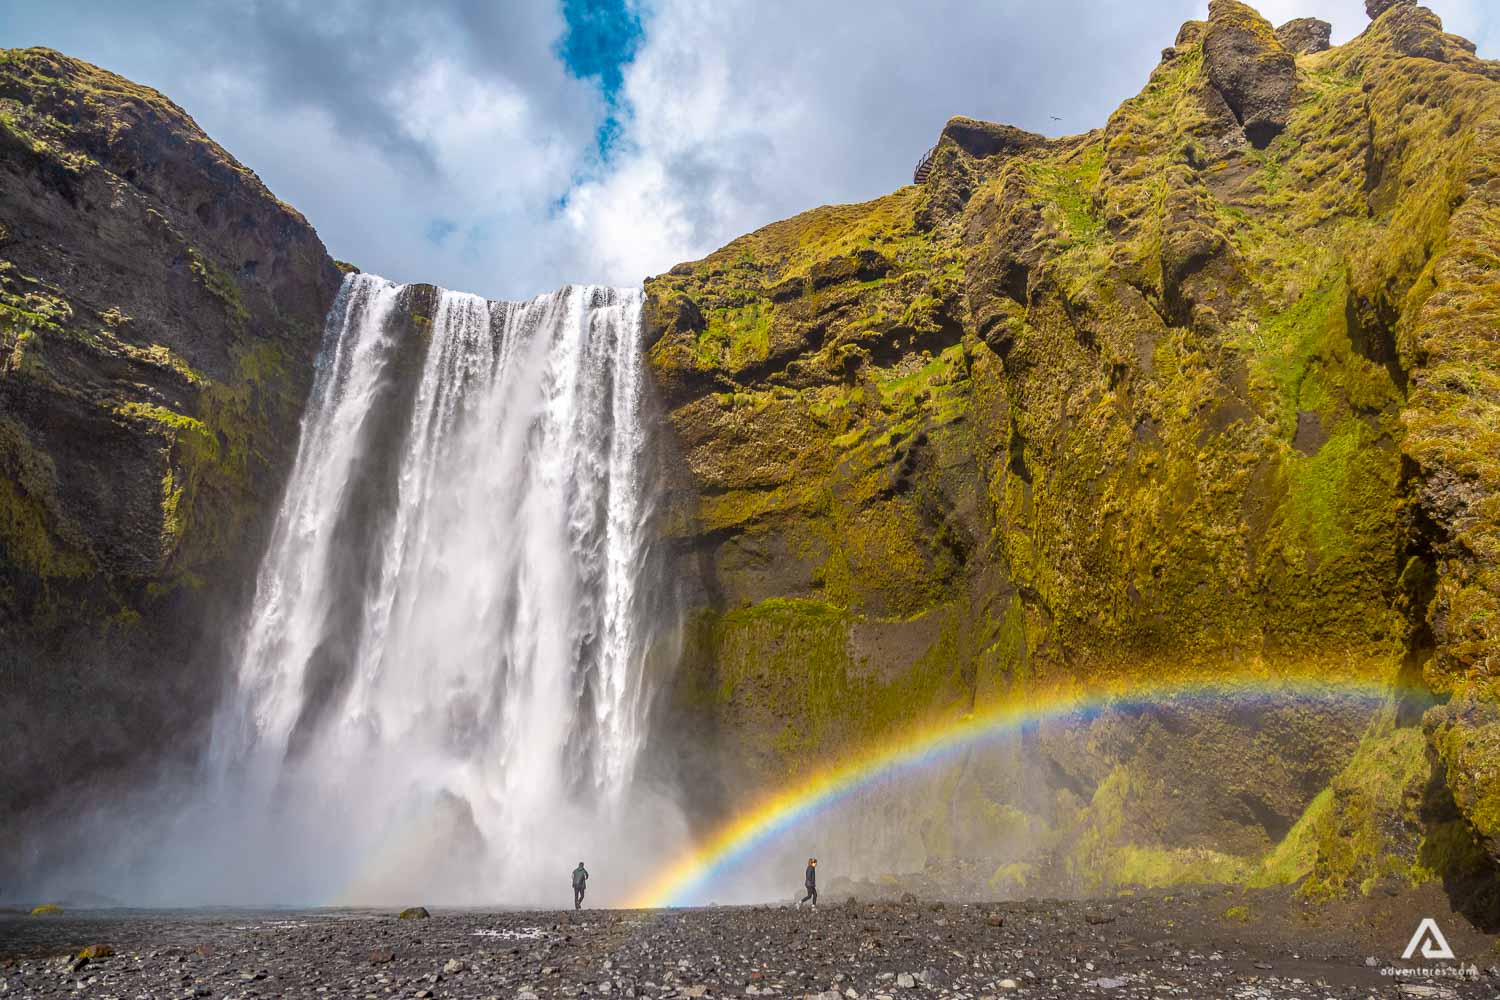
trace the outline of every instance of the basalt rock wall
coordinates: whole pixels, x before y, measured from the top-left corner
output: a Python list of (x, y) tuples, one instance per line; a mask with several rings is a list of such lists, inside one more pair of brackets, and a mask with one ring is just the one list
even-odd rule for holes
[(182, 109), (150, 89), (47, 49), (0, 51), (0, 746), (0, 854), (35, 809), (88, 797), (89, 789), (128, 777), (144, 761), (197, 748), (224, 676), (225, 653), (254, 582), (256, 564), (291, 461), (325, 317), (343, 277), (308, 222), (203, 133)]

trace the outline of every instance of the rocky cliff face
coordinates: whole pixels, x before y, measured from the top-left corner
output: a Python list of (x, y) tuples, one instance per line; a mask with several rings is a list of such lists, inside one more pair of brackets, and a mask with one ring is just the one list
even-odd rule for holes
[(160, 94), (48, 49), (0, 51), (0, 689), (0, 726), (6, 750), (0, 762), (0, 810), (10, 818), (164, 748), (192, 748), (220, 687), (223, 642), (254, 583), (256, 560), (288, 466), (323, 324), (342, 276), (310, 226)]
[[(1275, 28), (1235, 0), (1212, 0), (1208, 21), (1187, 23), (1145, 86), (1098, 131), (1057, 140), (963, 117), (947, 123), (925, 181), (864, 205), (825, 207), (773, 225), (647, 282), (647, 348), (670, 422), (668, 530), (695, 608), (666, 722), (695, 737), (693, 786), (739, 796), (919, 722), (955, 717), (1028, 691), (1191, 678), (1308, 676), (1388, 685), (1388, 703), (1240, 708), (1180, 702), (1105, 714), (1083, 727), (1039, 723), (998, 753), (960, 761), (892, 811), (890, 856), (907, 865), (985, 859), (990, 893), (1204, 880), (1295, 881), (1312, 897), (1442, 877), (1481, 918), (1496, 920), (1500, 835), (1500, 437), (1500, 71), (1416, 4), (1381, 0), (1362, 36), (1330, 50), (1327, 24), (1304, 18)], [(218, 692), (224, 659), (289, 462), (324, 315), (341, 279), (312, 230), (161, 95), (45, 49), (0, 54), (0, 732), (0, 809), (15, 817), (166, 748), (190, 749)], [(431, 308), (420, 288), (406, 305), (414, 332)]]
[[(1187, 23), (1144, 88), (1096, 132), (1056, 140), (961, 118), (945, 127), (926, 181), (865, 204), (822, 208), (766, 228), (648, 282), (647, 341), (678, 443), (673, 535), (698, 587), (698, 613), (676, 705), (719, 753), (736, 789), (760, 784), (916, 719), (955, 714), (1043, 683), (1233, 675), (1379, 678), (1402, 690), (1384, 710), (1237, 723), (1200, 711), (1098, 724), (1083, 735), (1041, 732), (1036, 750), (1056, 773), (1043, 803), (996, 776), (955, 775), (945, 788), (952, 822), (922, 835), (928, 861), (1021, 822), (1051, 854), (1018, 858), (996, 872), (997, 887), (1039, 865), (1060, 865), (1082, 882), (1223, 877), (1309, 879), (1309, 893), (1488, 870), (1500, 856), (1495, 670), (1500, 667), (1499, 440), (1500, 68), (1414, 3), (1389, 4), (1356, 40), (1329, 50), (1327, 26), (1306, 18), (1276, 29), (1235, 0), (1211, 0), (1209, 21)], [(1218, 750), (1180, 760), (1163, 734)]]

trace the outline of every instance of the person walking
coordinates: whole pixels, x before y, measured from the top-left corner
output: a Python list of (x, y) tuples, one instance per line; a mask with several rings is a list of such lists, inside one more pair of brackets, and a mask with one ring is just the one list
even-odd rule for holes
[(590, 875), (581, 860), (572, 873), (572, 883), (574, 894), (574, 901), (575, 911), (580, 909), (585, 896), (587, 881)]
[(817, 900), (816, 875), (817, 858), (809, 858), (805, 873), (805, 881), (806, 895), (798, 902), (797, 907), (799, 908), (810, 900), (812, 908), (816, 910)]

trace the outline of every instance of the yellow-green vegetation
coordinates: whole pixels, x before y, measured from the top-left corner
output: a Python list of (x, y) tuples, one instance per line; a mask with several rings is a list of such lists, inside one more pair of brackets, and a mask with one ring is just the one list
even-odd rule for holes
[[(1500, 638), (1500, 356), (1492, 333), (1500, 318), (1500, 79), (1420, 7), (1399, 4), (1349, 44), (1291, 61), (1253, 10), (1223, 2), (1207, 24), (1189, 23), (1144, 88), (1094, 133), (974, 141), (974, 123), (949, 123), (926, 181), (863, 205), (823, 207), (766, 228), (647, 282), (646, 336), (685, 472), (666, 521), (707, 577), (683, 690), (709, 692), (730, 752), (766, 781), (912, 723), (1049, 684), (1246, 673), (1394, 678), (1493, 705)], [(1140, 835), (1136, 812), (1171, 808), (1170, 769), (1097, 746), (1098, 763), (1045, 824), (1056, 856), (1094, 885), (1209, 880), (1280, 884), (1305, 880), (1309, 897), (1354, 891), (1397, 868), (1409, 882), (1436, 868), (1418, 858), (1473, 826), (1500, 859), (1500, 749), (1467, 708), (1442, 727), (1404, 725), (1357, 743), (1357, 729), (1298, 745), (1318, 766), (1287, 770), (1271, 757), (1250, 798), (1278, 818), (1219, 830), (1231, 851)], [(1437, 756), (1457, 812), (1412, 814), (1407, 787), (1424, 789)]]
[(58, 508), (56, 497), (56, 471), (50, 456), (36, 447), (23, 427), (10, 419), (0, 418), (0, 493), (0, 544), (9, 562), (42, 579), (79, 577), (91, 571), (91, 561), (66, 539), (72, 534), (63, 524), (65, 517)]
[(1310, 873), (1317, 859), (1318, 846), (1317, 831), (1328, 823), (1327, 816), (1334, 803), (1333, 788), (1324, 788), (1312, 801), (1283, 839), (1262, 861), (1259, 869), (1250, 876), (1249, 885), (1257, 887), (1294, 884)]
[(115, 954), (114, 950), (111, 945), (103, 944), (96, 944), (87, 946), (78, 951), (75, 957), (81, 959), (97, 959), (111, 957)]
[(43, 904), (35, 907), (30, 911), (32, 916), (42, 916), (59, 914), (63, 912), (62, 907), (56, 904)]
[(1038, 871), (1036, 865), (1023, 862), (1010, 862), (997, 868), (988, 881), (992, 889), (1005, 893), (1022, 894), (1037, 878)]
[[(1491, 866), (1470, 822), (1454, 808), (1448, 787), (1433, 781), (1433, 767), (1421, 730), (1396, 727), (1392, 708), (1374, 722), (1346, 767), (1335, 777), (1322, 804), (1315, 803), (1293, 834), (1300, 840), (1310, 840), (1317, 846), (1300, 893), (1315, 900), (1356, 892), (1368, 895), (1382, 879), (1398, 885), (1414, 885), (1440, 878), (1465, 881), (1483, 873)], [(1299, 867), (1307, 861), (1306, 846), (1289, 847)]]
[(1248, 906), (1244, 904), (1238, 904), (1228, 908), (1223, 912), (1222, 917), (1224, 920), (1242, 923), (1248, 922), (1250, 918), (1250, 910)]
[(712, 664), (716, 684), (707, 707), (718, 714), (728, 714), (766, 734), (763, 765), (786, 772), (830, 752), (863, 744), (906, 723), (911, 706), (963, 695), (950, 675), (959, 629), (955, 617), (936, 613), (931, 626), (937, 640), (921, 659), (894, 679), (883, 678), (877, 665), (850, 647), (850, 632), (883, 627), (840, 607), (813, 600), (773, 598), (752, 606), (700, 614), (688, 660)]

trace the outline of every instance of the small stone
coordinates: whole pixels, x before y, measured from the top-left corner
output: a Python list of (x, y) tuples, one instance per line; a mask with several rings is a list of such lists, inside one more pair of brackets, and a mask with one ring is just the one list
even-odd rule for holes
[(465, 971), (467, 967), (463, 961), (455, 958), (447, 961), (442, 968), (442, 972), (447, 975), (453, 975)]
[(998, 988), (1005, 990), (1011, 990), (1018, 989), (1019, 985), (1016, 980), (1008, 978), (999, 981)]
[(369, 953), (368, 960), (371, 964), (385, 964), (393, 962), (395, 958), (395, 951), (387, 950), (375, 950)]
[(916, 985), (915, 977), (909, 973), (902, 972), (896, 978), (896, 984), (899, 989), (913, 989)]
[(1094, 980), (1086, 984), (1100, 989), (1109, 990), (1124, 987), (1127, 983), (1126, 979), (1118, 978), (1107, 977)]

